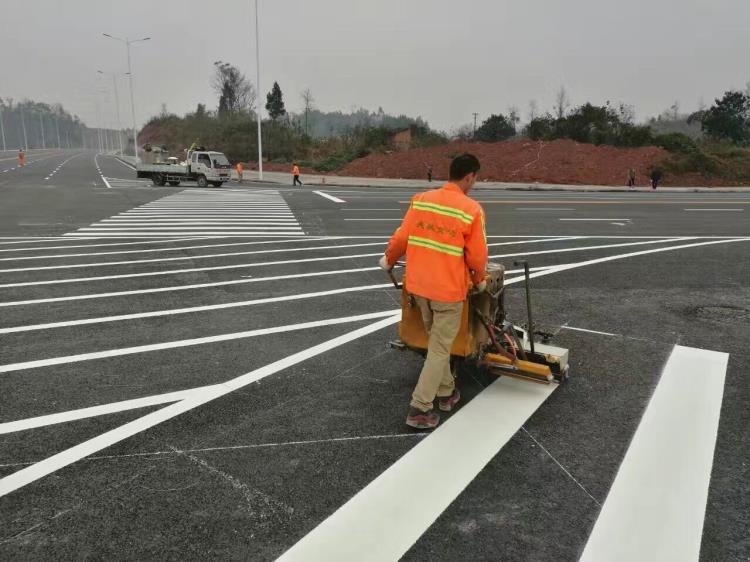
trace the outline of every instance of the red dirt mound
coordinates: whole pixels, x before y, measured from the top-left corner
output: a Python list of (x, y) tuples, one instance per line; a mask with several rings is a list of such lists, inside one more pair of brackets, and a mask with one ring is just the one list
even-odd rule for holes
[(650, 168), (667, 157), (669, 152), (657, 147), (621, 148), (583, 144), (568, 140), (557, 140), (548, 142), (523, 139), (496, 143), (474, 143), (459, 141), (436, 147), (415, 149), (387, 154), (373, 154), (352, 162), (337, 174), (343, 176), (425, 179), (428, 165), (432, 166), (434, 179), (447, 179), (450, 160), (456, 155), (465, 152), (474, 153), (481, 161), (480, 178), (489, 181), (591, 185), (626, 185), (628, 170), (631, 166), (637, 170), (637, 184), (646, 186)]

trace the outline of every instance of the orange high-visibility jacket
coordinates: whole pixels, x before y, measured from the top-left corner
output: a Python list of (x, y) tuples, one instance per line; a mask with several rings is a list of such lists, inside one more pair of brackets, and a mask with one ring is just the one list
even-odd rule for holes
[(465, 299), (471, 281), (476, 285), (484, 279), (488, 255), (483, 210), (477, 202), (467, 196), (456, 184), (448, 183), (439, 189), (415, 195), (401, 225), (390, 239), (386, 252), (386, 259), (391, 266), (406, 253), (406, 288), (408, 292), (432, 300), (446, 302), (459, 302)]
[(244, 171), (244, 167), (242, 163), (237, 163), (236, 165), (236, 169), (238, 173), (242, 173)]
[(300, 175), (300, 171), (298, 166), (295, 165), (292, 170), (292, 174), (295, 175)]

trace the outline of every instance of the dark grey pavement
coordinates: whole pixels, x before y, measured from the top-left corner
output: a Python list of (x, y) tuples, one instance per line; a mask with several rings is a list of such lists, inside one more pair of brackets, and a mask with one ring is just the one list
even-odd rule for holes
[[(375, 265), (389, 235), (397, 226), (413, 191), (398, 189), (323, 188), (343, 202), (334, 202), (306, 188), (231, 184), (221, 189), (152, 188), (134, 180), (132, 170), (110, 157), (66, 151), (0, 177), (0, 479), (36, 467), (40, 461), (87, 442), (87, 454), (0, 497), (0, 559), (9, 560), (127, 559), (132, 560), (272, 560), (283, 553), (429, 435), (408, 431), (403, 420), (421, 362), (418, 356), (387, 349), (396, 326), (375, 330), (101, 448), (91, 442), (188, 396), (118, 410), (113, 403), (184, 392), (200, 397), (206, 389), (369, 325), (378, 319), (335, 320), (398, 309), (398, 295)], [(724, 194), (478, 192), (473, 195), (485, 206), (491, 256), (512, 271), (514, 259), (524, 257), (537, 267), (603, 260), (534, 279), (535, 321), (557, 334), (553, 343), (571, 349), (571, 379), (552, 394), (405, 554), (405, 560), (576, 560), (580, 555), (674, 344), (729, 353), (729, 360), (702, 540), (701, 560), (747, 560), (750, 556), (750, 491), (747, 456), (750, 358), (750, 195)], [(233, 194), (281, 193), (306, 236), (191, 236), (189, 228), (152, 238), (82, 236), (77, 229), (150, 202), (185, 191), (210, 200)], [(110, 412), (18, 430), (12, 422), (99, 406)], [(488, 383), (486, 376), (466, 368), (460, 379), (464, 408)], [(526, 321), (522, 286), (508, 287), (508, 306), (514, 322)], [(419, 518), (422, 490), (415, 489), (402, 506)], [(331, 321), (307, 330), (297, 325), (318, 321)], [(277, 334), (257, 331), (284, 326)]]

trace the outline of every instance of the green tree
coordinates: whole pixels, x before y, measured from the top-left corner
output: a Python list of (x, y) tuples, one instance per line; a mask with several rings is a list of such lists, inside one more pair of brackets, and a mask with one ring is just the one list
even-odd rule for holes
[(287, 113), (284, 105), (282, 92), (278, 82), (274, 82), (272, 89), (267, 95), (267, 102), (265, 107), (269, 114), (269, 115), (274, 122), (280, 117), (284, 116)]
[(493, 114), (483, 122), (481, 126), (477, 129), (475, 136), (476, 140), (487, 142), (493, 142), (502, 141), (512, 137), (516, 134), (514, 117), (509, 118), (501, 114)]
[(722, 99), (716, 99), (714, 105), (703, 114), (701, 124), (703, 132), (716, 140), (727, 140), (736, 144), (747, 144), (750, 140), (750, 97), (740, 91), (727, 91)]
[(218, 115), (223, 118), (235, 114), (246, 112), (253, 112), (256, 96), (254, 88), (237, 68), (228, 63), (218, 61), (214, 63), (215, 69), (211, 84), (213, 89), (219, 96)]

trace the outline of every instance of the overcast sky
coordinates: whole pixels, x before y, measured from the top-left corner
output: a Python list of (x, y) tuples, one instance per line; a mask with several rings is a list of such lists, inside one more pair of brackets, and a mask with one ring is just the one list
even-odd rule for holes
[[(634, 105), (639, 120), (662, 111), (678, 99), (684, 111), (695, 109), (702, 98), (707, 104), (730, 88), (742, 88), (750, 78), (750, 0), (343, 0), (260, 0), (261, 90), (266, 93), (275, 79), (281, 84), (288, 110), (300, 110), (300, 92), (309, 86), (320, 110), (383, 107), (388, 113), (420, 115), (436, 128), (448, 130), (471, 121), (475, 110), (481, 119), (515, 104), (525, 118), (531, 98), (537, 100), (541, 109), (550, 109), (559, 85), (565, 85), (573, 103), (613, 101)], [(217, 100), (209, 85), (214, 60), (230, 61), (255, 81), (253, 0), (182, 1), (108, 0), (0, 0), (0, 96), (59, 102), (94, 126), (97, 89), (111, 90), (111, 78), (99, 81), (96, 69), (123, 74), (126, 70), (125, 46), (102, 36), (102, 32), (129, 38), (150, 36), (153, 40), (132, 46), (136, 113), (139, 125), (166, 103), (169, 110), (181, 114), (194, 109), (200, 101), (215, 109)], [(120, 100), (125, 127), (131, 122), (126, 80), (120, 79)], [(105, 125), (114, 126), (113, 97), (110, 93), (105, 106)]]

